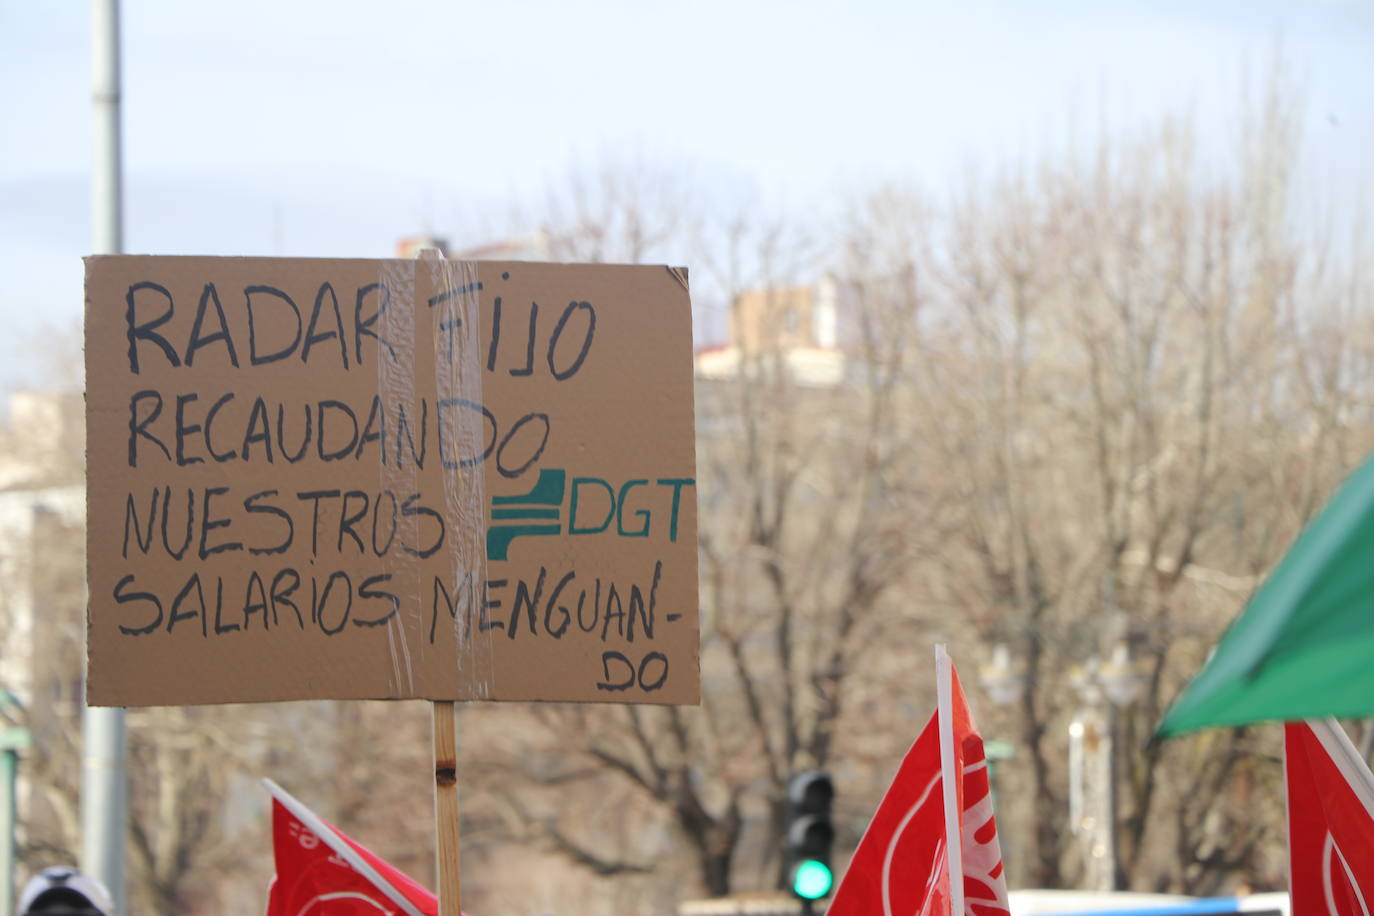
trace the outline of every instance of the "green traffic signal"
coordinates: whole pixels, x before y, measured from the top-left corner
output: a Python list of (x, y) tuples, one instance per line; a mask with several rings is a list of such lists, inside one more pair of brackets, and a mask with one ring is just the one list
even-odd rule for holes
[(810, 770), (794, 774), (790, 779), (787, 791), (786, 826), (784, 851), (788, 884), (793, 895), (806, 902), (829, 896), (834, 883), (834, 877), (829, 864), (835, 832), (831, 816), (831, 809), (834, 796), (834, 786), (829, 774), (819, 770)]
[(833, 876), (829, 867), (820, 861), (809, 859), (798, 863), (793, 871), (792, 880), (793, 890), (799, 897), (810, 900), (820, 899), (828, 894), (833, 884)]

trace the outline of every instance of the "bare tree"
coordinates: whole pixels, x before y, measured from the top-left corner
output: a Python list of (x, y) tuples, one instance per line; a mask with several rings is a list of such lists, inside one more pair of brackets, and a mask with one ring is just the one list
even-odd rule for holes
[[(912, 433), (898, 415), (903, 339), (917, 301), (910, 284), (889, 276), (829, 282), (833, 304), (844, 310), (845, 361), (832, 367), (823, 385), (807, 379), (776, 341), (784, 322), (808, 320), (823, 266), (803, 236), (785, 223), (726, 219), (692, 279), (736, 304), (735, 321), (753, 321), (758, 345), (744, 348), (732, 376), (698, 383), (702, 659), (704, 688), (701, 708), (543, 708), (532, 711), (519, 728), (528, 738), (486, 765), (509, 786), (512, 773), (522, 774), (522, 793), (503, 800), (544, 845), (599, 876), (638, 875), (663, 865), (642, 855), (642, 835), (608, 845), (605, 832), (556, 814), (577, 787), (623, 810), (643, 812), (647, 834), (666, 828), (686, 845), (703, 891), (721, 895), (734, 887), (743, 868), (746, 884), (776, 884), (785, 786), (793, 771), (835, 763), (837, 734), (856, 699), (876, 695), (891, 672), (870, 658), (892, 614), (892, 603), (928, 512), (912, 514), (903, 437)], [(621, 220), (626, 227), (657, 224), (648, 214)], [(510, 736), (512, 712), (504, 711), (502, 730)], [(603, 246), (609, 233), (587, 230)], [(746, 296), (752, 312), (739, 314)]]
[[(1051, 163), (956, 200), (930, 270), (939, 278), (914, 386), (941, 460), (960, 472), (946, 484), (958, 497), (958, 537), (947, 545), (926, 587), (956, 592), (971, 604), (979, 642), (1012, 644), (1023, 661), (1028, 686), (1014, 712), (1026, 758), (1028, 836), (1014, 843), (1033, 857), (1023, 876), (1042, 887), (1063, 884), (1083, 863), (1070, 853), (1063, 809), (1065, 715), (1077, 702), (1068, 673), (1119, 645), (1127, 645), (1143, 668), (1145, 692), (1117, 721), (1122, 804), (1120, 881), (1144, 888), (1208, 889), (1257, 867), (1262, 847), (1280, 833), (1278, 826), (1237, 828), (1257, 810), (1254, 786), (1270, 778), (1272, 745), (1240, 731), (1209, 739), (1205, 764), (1186, 743), (1149, 743), (1154, 723), (1263, 572), (1370, 441), (1371, 427), (1351, 412), (1368, 380), (1366, 368), (1341, 357), (1360, 346), (1352, 309), (1331, 302), (1330, 263), (1296, 238), (1283, 216), (1281, 178), (1292, 166), (1272, 157), (1288, 149), (1293, 115), (1282, 98), (1271, 94), (1255, 135), (1257, 170), (1226, 179), (1206, 175), (1187, 126), (1169, 122), (1140, 141), (1119, 147), (1104, 142), (1092, 164)], [(1220, 843), (1223, 830), (1232, 830), (1237, 842)]]

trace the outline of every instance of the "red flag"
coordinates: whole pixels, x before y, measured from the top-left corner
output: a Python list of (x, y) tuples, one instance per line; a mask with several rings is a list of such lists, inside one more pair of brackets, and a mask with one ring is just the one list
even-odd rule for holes
[[(1009, 908), (983, 745), (948, 655), (937, 646), (937, 680), (939, 707), (912, 745), (864, 835), (826, 912), (831, 916), (1008, 916)], [(945, 793), (944, 768), (960, 776), (950, 781), (955, 791)], [(958, 834), (952, 857), (947, 839), (951, 823)], [(951, 869), (962, 877), (951, 893)]]
[(273, 796), (273, 829), (276, 875), (270, 887), (267, 916), (437, 916), (438, 902), (431, 892), (335, 828), (269, 780), (263, 781)]
[(1290, 891), (1294, 916), (1367, 916), (1374, 901), (1374, 776), (1335, 719), (1285, 724), (1285, 756), (1290, 858)]

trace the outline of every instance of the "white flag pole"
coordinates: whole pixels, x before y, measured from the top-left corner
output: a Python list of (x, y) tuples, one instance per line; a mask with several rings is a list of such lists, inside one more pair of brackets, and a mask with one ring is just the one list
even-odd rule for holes
[[(1291, 799), (1292, 791), (1290, 778), (1289, 759), (1292, 752), (1292, 744), (1289, 738), (1289, 730), (1285, 727), (1283, 763), (1283, 779), (1285, 810), (1284, 824), (1285, 828), (1285, 844), (1287, 852), (1286, 867), (1287, 886), (1291, 908), (1293, 885), (1293, 854), (1291, 825), (1292, 821), (1292, 803)], [(1310, 719), (1307, 724), (1312, 724)]]
[(1374, 775), (1358, 750), (1337, 720), (1329, 717), (1322, 719), (1311, 719), (1306, 722), (1350, 787), (1363, 804), (1370, 816), (1374, 818)]
[(935, 646), (937, 685), (937, 709), (941, 764), (941, 780), (944, 805), (945, 830), (951, 912), (952, 916), (963, 916), (965, 911), (964, 900), (961, 827), (962, 813), (959, 809), (957, 792), (961, 775), (955, 768), (952, 700), (953, 684), (951, 659), (943, 643)]

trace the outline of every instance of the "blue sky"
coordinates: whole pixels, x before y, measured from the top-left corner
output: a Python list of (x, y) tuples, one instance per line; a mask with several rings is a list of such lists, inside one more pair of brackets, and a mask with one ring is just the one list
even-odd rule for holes
[[(1218, 149), (1233, 130), (1245, 72), (1262, 73), (1278, 46), (1306, 95), (1305, 174), (1316, 195), (1367, 203), (1374, 179), (1374, 4), (1349, 0), (1304, 2), (877, 2), (648, 2), (365, 3), (241, 0), (229, 5), (135, 0), (123, 8), (127, 250), (148, 253), (388, 256), (396, 239), (427, 224), (441, 232), (502, 221), (515, 205), (576, 169), (631, 156), (791, 209), (832, 202), (840, 192), (889, 180), (911, 180), (937, 192), (972, 164), (988, 167), (1030, 158), (1100, 128), (1130, 133), (1165, 113), (1191, 114)], [(0, 386), (29, 383), (31, 368), (21, 354), (39, 326), (80, 322), (81, 257), (90, 245), (88, 190), (91, 136), (88, 4), (0, 0), (0, 266), (6, 279), (0, 307), (12, 329)]]

